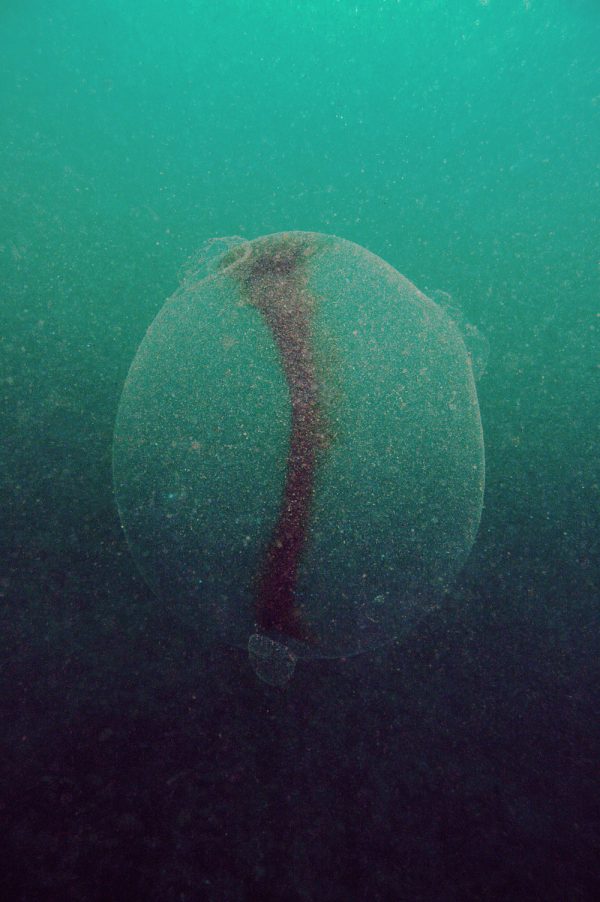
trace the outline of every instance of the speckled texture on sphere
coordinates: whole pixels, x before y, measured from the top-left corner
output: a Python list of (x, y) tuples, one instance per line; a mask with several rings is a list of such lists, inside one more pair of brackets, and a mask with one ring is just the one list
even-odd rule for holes
[(253, 633), (265, 634), (287, 646), (297, 657), (334, 656), (362, 651), (407, 634), (412, 623), (442, 595), (470, 551), (480, 520), (484, 482), (484, 452), (479, 410), (469, 357), (457, 328), (444, 311), (386, 263), (355, 243), (315, 233), (287, 232), (237, 244), (201, 272), (191, 272), (151, 325), (132, 365), (121, 399), (115, 435), (114, 478), (120, 513), (134, 557), (156, 594), (208, 637), (215, 634), (244, 647)]

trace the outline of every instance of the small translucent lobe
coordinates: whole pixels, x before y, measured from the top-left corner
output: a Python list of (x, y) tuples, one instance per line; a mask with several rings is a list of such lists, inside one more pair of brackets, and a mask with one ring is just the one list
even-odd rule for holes
[(293, 675), (297, 660), (297, 656), (284, 645), (260, 634), (253, 634), (248, 641), (248, 650), (250, 663), (256, 674), (262, 681), (272, 686), (281, 687), (287, 684)]
[(427, 291), (427, 296), (442, 309), (454, 321), (460, 332), (468, 353), (474, 377), (477, 382), (485, 374), (490, 351), (489, 342), (485, 334), (476, 326), (466, 320), (465, 315), (461, 307), (449, 293), (439, 290)]
[(247, 240), (239, 236), (225, 236), (210, 239), (203, 244), (198, 251), (191, 256), (180, 269), (179, 274), (180, 283), (184, 285), (191, 282), (197, 282), (216, 272), (224, 255), (237, 246), (247, 243)]

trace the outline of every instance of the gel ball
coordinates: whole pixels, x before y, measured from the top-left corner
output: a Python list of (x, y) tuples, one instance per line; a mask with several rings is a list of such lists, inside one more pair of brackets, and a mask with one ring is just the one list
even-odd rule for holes
[(408, 634), (412, 624), (440, 598), (468, 556), (478, 528), (484, 491), (484, 453), (481, 423), (470, 357), (456, 324), (442, 309), (381, 259), (352, 242), (315, 233), (287, 232), (247, 241), (214, 242), (209, 259), (191, 270), (151, 325), (131, 366), (121, 397), (114, 436), (114, 484), (120, 516), (134, 560), (162, 603), (173, 606), (191, 630), (247, 648), (258, 676), (280, 686), (291, 676), (297, 659), (355, 654)]

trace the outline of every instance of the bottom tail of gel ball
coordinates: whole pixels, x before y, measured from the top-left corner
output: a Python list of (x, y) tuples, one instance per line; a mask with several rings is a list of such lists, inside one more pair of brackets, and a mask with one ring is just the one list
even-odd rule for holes
[(248, 652), (251, 665), (257, 676), (264, 682), (273, 686), (281, 687), (287, 684), (293, 675), (295, 669), (297, 658), (285, 645), (275, 641), (262, 634), (253, 634), (248, 641)]

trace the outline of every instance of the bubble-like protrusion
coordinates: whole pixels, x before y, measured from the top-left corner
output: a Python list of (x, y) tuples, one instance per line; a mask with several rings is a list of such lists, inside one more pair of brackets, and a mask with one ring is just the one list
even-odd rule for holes
[(235, 248), (248, 243), (247, 239), (237, 236), (224, 236), (210, 239), (203, 244), (201, 248), (186, 261), (179, 271), (179, 279), (181, 284), (188, 287), (199, 282), (218, 271), (223, 258)]
[(484, 333), (476, 326), (466, 320), (465, 315), (461, 307), (449, 293), (439, 290), (432, 290), (427, 292), (427, 296), (437, 304), (453, 321), (459, 329), (468, 353), (471, 366), (475, 380), (478, 381), (486, 372), (490, 349), (488, 340)]
[(253, 634), (248, 641), (248, 650), (250, 663), (259, 679), (272, 686), (281, 687), (285, 686), (293, 676), (297, 660), (297, 656), (284, 645), (261, 634)]

